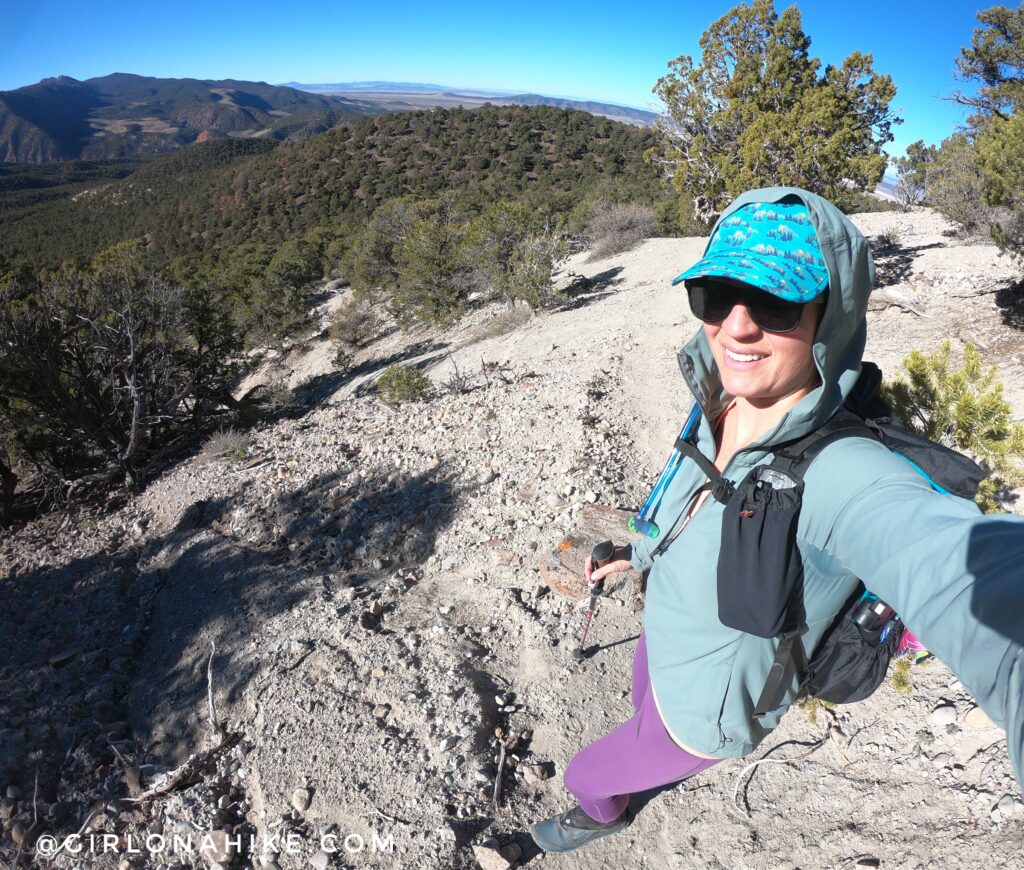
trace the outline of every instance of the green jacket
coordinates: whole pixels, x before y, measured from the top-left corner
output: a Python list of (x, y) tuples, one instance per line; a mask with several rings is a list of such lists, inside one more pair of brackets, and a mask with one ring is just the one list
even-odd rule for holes
[[(1001, 515), (983, 516), (972, 502), (933, 491), (912, 466), (879, 443), (861, 438), (846, 438), (826, 447), (807, 472), (797, 539), (805, 571), (804, 591), (808, 631), (802, 638), (808, 655), (859, 579), (895, 609), (928, 649), (947, 664), (996, 723), (1006, 729), (1010, 754), (1019, 781), (1024, 782), (1024, 518)], [(650, 568), (644, 617), (651, 680), (664, 722), (676, 740), (704, 755), (733, 758), (750, 753), (778, 722), (798, 692), (795, 672), (780, 708), (759, 721), (752, 714), (771, 665), (778, 639), (757, 637), (725, 626), (718, 619), (716, 575), (723, 506), (709, 497), (672, 544), (652, 562), (651, 553), (658, 542), (643, 538), (633, 542), (632, 564), (639, 570)], [(737, 484), (753, 466), (770, 461), (772, 445), (812, 432), (838, 409), (858, 377), (866, 335), (866, 310), (875, 272), (864, 237), (842, 213), (822, 198), (799, 189), (779, 187), (747, 192), (719, 218), (750, 202), (772, 203), (793, 195), (805, 203), (816, 230), (830, 278), (829, 300), (812, 349), (822, 382), (759, 441), (738, 452), (723, 472)], [(697, 445), (711, 459), (716, 451), (711, 425), (728, 403), (702, 328), (678, 355), (684, 379), (703, 410)], [(706, 479), (693, 462), (684, 461), (662, 501), (657, 519), (665, 536)]]

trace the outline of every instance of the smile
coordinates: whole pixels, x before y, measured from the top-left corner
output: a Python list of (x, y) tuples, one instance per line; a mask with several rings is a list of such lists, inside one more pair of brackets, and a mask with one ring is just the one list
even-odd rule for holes
[(765, 358), (768, 354), (746, 354), (735, 352), (725, 347), (725, 354), (732, 360), (739, 362), (753, 362)]

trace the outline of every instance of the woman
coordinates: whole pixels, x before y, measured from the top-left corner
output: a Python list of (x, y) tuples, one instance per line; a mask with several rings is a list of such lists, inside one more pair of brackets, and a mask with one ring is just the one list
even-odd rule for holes
[[(682, 374), (701, 412), (695, 445), (731, 483), (738, 484), (754, 466), (771, 462), (774, 447), (814, 431), (836, 413), (859, 377), (866, 336), (866, 310), (875, 272), (865, 238), (843, 214), (823, 198), (797, 188), (769, 188), (743, 193), (718, 220), (703, 258), (672, 283), (685, 282), (692, 310), (704, 326), (678, 356)], [(912, 466), (876, 441), (851, 436), (827, 445), (807, 471), (797, 534), (807, 629), (799, 640), (808, 656), (861, 579), (912, 626), (922, 643), (950, 666), (996, 723), (1006, 728), (1011, 757), (1020, 781), (1024, 751), (1024, 517), (982, 516), (973, 502), (935, 492)], [(633, 662), (633, 718), (583, 750), (568, 765), (563, 780), (580, 805), (530, 828), (536, 843), (547, 851), (568, 851), (626, 827), (628, 795), (687, 778), (723, 759), (747, 755), (777, 724), (800, 690), (795, 667), (788, 672), (781, 702), (765, 716), (753, 715), (779, 641), (739, 631), (720, 622), (716, 580), (724, 504), (709, 496), (708, 478), (694, 462), (683, 462), (648, 517), (662, 528), (658, 538), (642, 537), (617, 550), (612, 562), (587, 575), (591, 583), (619, 570), (649, 570), (644, 627)]]

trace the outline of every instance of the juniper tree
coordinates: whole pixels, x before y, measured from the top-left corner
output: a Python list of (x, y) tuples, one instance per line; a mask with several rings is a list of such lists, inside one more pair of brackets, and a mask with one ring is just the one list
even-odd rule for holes
[(398, 287), (389, 301), (397, 319), (402, 326), (414, 323), (446, 324), (453, 322), (464, 310), (471, 286), (470, 267), (467, 263), (465, 241), (469, 222), (456, 211), (448, 195), (437, 200), (418, 203), (414, 209), (417, 218), (410, 223), (407, 234), (397, 252)]
[(357, 293), (369, 297), (373, 302), (380, 301), (380, 295), (393, 291), (398, 285), (399, 268), (398, 263), (399, 253), (417, 216), (414, 200), (410, 197), (399, 197), (382, 204), (373, 213), (365, 229), (354, 243), (352, 253), (352, 284)]
[(514, 306), (516, 302), (524, 302), (532, 308), (536, 308), (553, 297), (552, 276), (559, 262), (569, 254), (564, 232), (547, 221), (541, 221), (536, 213), (525, 204), (504, 199), (493, 205), (474, 220), (466, 237), (465, 258), (486, 284), (489, 290)]
[(526, 204), (510, 200), (502, 200), (485, 209), (472, 223), (466, 238), (467, 250), (483, 282), (491, 292), (513, 305), (518, 297), (513, 274), (516, 255), (526, 238), (536, 227), (536, 217)]
[(1024, 108), (1019, 106), (1009, 119), (993, 119), (977, 139), (978, 163), (987, 183), (986, 196), (988, 202), (1004, 211), (992, 222), (991, 231), (993, 239), (1000, 248), (1024, 263)]
[(189, 288), (165, 281), (151, 267), (137, 244), (124, 243), (97, 256), (89, 270), (67, 268), (27, 283), (8, 277), (0, 286), (0, 432), (22, 462), (69, 487), (87, 480), (101, 485), (118, 479), (133, 484), (145, 476), (148, 461), (195, 425), (198, 417), (232, 401), (227, 388), (236, 371), (230, 360), (240, 344), (227, 304), (205, 287)]
[[(970, 46), (963, 48), (956, 62), (961, 78), (979, 83), (978, 92), (972, 96), (957, 91), (952, 99), (975, 110), (968, 120), (967, 141), (984, 188), (984, 201), (998, 211), (989, 216), (991, 234), (999, 247), (1024, 261), (1024, 5), (1015, 9), (1005, 6), (995, 6), (976, 14), (981, 26), (975, 29)], [(949, 146), (963, 149), (965, 143), (954, 138)]]
[(961, 79), (978, 81), (980, 86), (976, 94), (968, 95), (958, 90), (953, 96), (954, 101), (977, 111), (967, 121), (972, 128), (981, 128), (992, 115), (1004, 121), (1014, 116), (1024, 103), (1024, 6), (1019, 5), (1016, 9), (1005, 6), (995, 6), (977, 13), (977, 18), (982, 26), (975, 29), (970, 47), (964, 47), (955, 62)]
[(960, 132), (945, 139), (926, 169), (927, 202), (967, 234), (986, 230), (992, 218), (993, 211), (986, 199), (988, 180), (980, 165), (975, 144), (967, 134)]
[(516, 247), (511, 261), (510, 282), (512, 297), (525, 302), (533, 309), (557, 299), (553, 283), (553, 274), (558, 264), (569, 255), (568, 243), (560, 231), (546, 227), (539, 231), (528, 233)]
[(929, 168), (934, 164), (938, 149), (934, 145), (926, 146), (923, 140), (917, 140), (907, 147), (905, 156), (896, 158), (893, 162), (898, 174), (896, 193), (897, 201), (905, 210), (910, 206), (923, 204), (927, 197)]
[(755, 0), (732, 9), (700, 36), (701, 63), (684, 54), (669, 63), (670, 71), (653, 89), (666, 105), (658, 124), (666, 139), (663, 148), (647, 155), (666, 164), (681, 196), (682, 221), (709, 223), (734, 196), (749, 188), (776, 184), (797, 185), (843, 204), (853, 190), (873, 189), (881, 178), (887, 161), (881, 148), (892, 139), (891, 126), (902, 121), (888, 108), (897, 90), (890, 77), (874, 72), (872, 55), (854, 51), (839, 66), (825, 66), (809, 53), (811, 39), (802, 29), (800, 12), (794, 5), (778, 16), (771, 0)]

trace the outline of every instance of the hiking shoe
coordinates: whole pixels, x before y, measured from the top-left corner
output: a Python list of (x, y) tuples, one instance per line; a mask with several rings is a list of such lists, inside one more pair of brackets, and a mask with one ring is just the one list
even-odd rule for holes
[(628, 809), (620, 818), (608, 823), (600, 823), (591, 818), (577, 805), (571, 810), (537, 823), (530, 827), (530, 833), (535, 843), (546, 852), (568, 852), (600, 838), (619, 832), (626, 827), (631, 819)]

